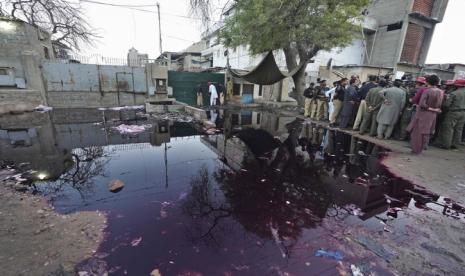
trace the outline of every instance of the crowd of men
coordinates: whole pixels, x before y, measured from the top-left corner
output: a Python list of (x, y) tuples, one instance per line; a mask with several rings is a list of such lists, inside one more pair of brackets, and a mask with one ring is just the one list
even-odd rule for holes
[(333, 84), (333, 88), (329, 88), (325, 80), (319, 80), (317, 86), (313, 83), (304, 91), (305, 103), (305, 116), (315, 120), (328, 120), (331, 126), (358, 131), (362, 135), (366, 134), (382, 139), (396, 138), (402, 140), (410, 140), (412, 153), (419, 154), (431, 144), (444, 149), (456, 149), (465, 139), (465, 135), (463, 131), (465, 124), (465, 79), (441, 81), (435, 74), (423, 77), (419, 77), (412, 82), (407, 79), (391, 81), (388, 77), (369, 76), (368, 81), (362, 84), (358, 76), (353, 76), (349, 79), (343, 78)]

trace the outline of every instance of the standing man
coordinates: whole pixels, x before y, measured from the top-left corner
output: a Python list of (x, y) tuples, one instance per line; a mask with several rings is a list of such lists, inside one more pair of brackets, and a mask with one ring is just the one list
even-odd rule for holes
[(383, 97), (384, 101), (377, 116), (378, 128), (377, 135), (378, 139), (390, 139), (396, 124), (406, 103), (406, 92), (400, 88), (402, 81), (400, 80), (394, 80), (394, 86), (381, 91), (381, 96)]
[(367, 131), (370, 136), (377, 136), (377, 126), (378, 128), (377, 119), (378, 113), (384, 101), (384, 99), (380, 93), (387, 85), (387, 80), (381, 79), (377, 87), (370, 89), (365, 99), (367, 107), (360, 127), (360, 134), (364, 135)]
[(312, 107), (317, 104), (316, 103), (314, 100), (315, 92), (315, 83), (312, 82), (308, 88), (304, 90), (305, 103), (304, 110), (304, 116), (307, 117), (312, 117), (312, 111), (317, 109), (315, 108), (317, 107)]
[(461, 141), (463, 129), (465, 122), (465, 79), (455, 80), (453, 90), (445, 101), (443, 107), (447, 108), (448, 110), (442, 123), (440, 127), (437, 144), (440, 147), (446, 149), (457, 149)]
[(333, 107), (334, 109), (330, 118), (330, 126), (335, 126), (338, 118), (341, 111), (344, 99), (346, 87), (348, 83), (348, 79), (346, 78), (342, 78), (339, 82), (334, 93), (333, 100)]
[(366, 114), (367, 105), (365, 100), (368, 93), (371, 89), (377, 87), (377, 81), (378, 77), (374, 75), (370, 75), (369, 77), (369, 81), (363, 85), (360, 89), (358, 94), (359, 96), (360, 103), (354, 124), (353, 129), (354, 130), (358, 130), (365, 114)]
[(426, 78), (424, 77), (418, 77), (416, 80), (416, 86), (415, 84), (416, 89), (416, 93), (415, 94), (410, 100), (411, 103), (418, 106), (421, 96), (426, 89)]
[(327, 86), (326, 80), (320, 80), (319, 85), (316, 89), (316, 105), (317, 103), (316, 118), (319, 120), (324, 120), (328, 115), (328, 99), (326, 95), (326, 93), (330, 90)]
[(407, 96), (406, 104), (403, 111), (400, 119), (399, 128), (399, 139), (402, 140), (407, 140), (408, 138), (408, 134), (407, 130), (406, 130), (413, 116), (415, 107), (411, 101), (409, 99), (413, 98), (417, 91), (417, 84), (415, 83), (408, 82), (406, 85), (405, 90), (407, 94), (406, 98)]
[(426, 77), (427, 88), (422, 94), (414, 117), (407, 129), (410, 133), (411, 141), (412, 153), (416, 154), (420, 154), (428, 144), (429, 139), (435, 128), (437, 114), (441, 112), (441, 107), (443, 96), (443, 91), (435, 87), (439, 84), (439, 78), (434, 75)]
[(202, 107), (203, 105), (203, 90), (201, 86), (201, 84), (198, 84), (196, 89), (196, 93), (197, 99), (196, 98), (197, 104), (198, 107)]
[(215, 106), (217, 103), (218, 95), (217, 90), (214, 84), (210, 82), (208, 83), (209, 85), (210, 103), (210, 106)]
[(225, 89), (223, 85), (224, 84), (219, 83), (218, 86), (219, 101), (219, 105), (223, 105), (224, 103), (225, 97), (224, 93), (225, 95)]
[(351, 78), (349, 87), (345, 90), (343, 105), (341, 113), (342, 119), (341, 117), (341, 121), (340, 128), (347, 128), (353, 118), (355, 108), (357, 99), (358, 97), (357, 88), (360, 82), (358, 78)]
[(335, 92), (336, 89), (339, 84), (339, 82), (337, 81), (333, 83), (333, 88), (332, 88), (326, 92), (326, 96), (328, 100), (328, 120), (330, 120), (333, 112), (334, 110), (333, 99)]

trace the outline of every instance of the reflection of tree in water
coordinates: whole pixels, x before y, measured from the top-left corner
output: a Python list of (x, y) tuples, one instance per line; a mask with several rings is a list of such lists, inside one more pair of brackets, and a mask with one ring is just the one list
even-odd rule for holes
[(78, 192), (83, 200), (93, 191), (94, 183), (94, 178), (100, 176), (105, 176), (105, 170), (106, 164), (110, 161), (111, 151), (100, 146), (93, 146), (91, 147), (73, 150), (72, 154), (72, 160), (64, 161), (66, 162), (65, 167), (70, 169), (53, 182), (50, 182), (45, 185), (41, 186), (40, 191), (41, 192), (50, 196), (56, 199), (63, 196), (63, 191), (66, 187), (70, 187)]
[(225, 198), (224, 202), (214, 193), (214, 186), (207, 170), (203, 168), (191, 182), (192, 190), (184, 206), (185, 212), (197, 221), (196, 226), (191, 228), (191, 236), (198, 239), (210, 238), (221, 235), (221, 231), (216, 232), (221, 226), (222, 219), (232, 217), (237, 221), (248, 231), (262, 238), (275, 241), (284, 255), (288, 256), (301, 235), (304, 229), (317, 227), (326, 215), (328, 208), (333, 207), (331, 198), (322, 185), (316, 180), (314, 171), (308, 169), (296, 155), (295, 149), (298, 145), (297, 141), (301, 128), (300, 122), (294, 122), (288, 125), (289, 134), (288, 139), (279, 145), (276, 155), (272, 159), (255, 164), (245, 165), (242, 170), (235, 172), (225, 169), (220, 169), (213, 174), (214, 179), (223, 193)]
[(223, 198), (218, 195), (222, 192), (217, 193), (212, 179), (208, 170), (205, 166), (202, 166), (197, 175), (192, 178), (190, 182), (191, 186), (191, 191), (183, 205), (183, 211), (194, 220), (187, 237), (193, 241), (200, 240), (209, 244), (218, 245), (221, 234), (224, 227), (220, 223), (221, 220), (231, 216), (232, 209), (224, 203)]

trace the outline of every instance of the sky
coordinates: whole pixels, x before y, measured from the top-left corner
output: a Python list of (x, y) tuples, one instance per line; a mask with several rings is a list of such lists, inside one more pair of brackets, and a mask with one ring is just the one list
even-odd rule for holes
[[(81, 5), (84, 9), (90, 23), (101, 36), (93, 47), (83, 47), (81, 55), (99, 54), (106, 57), (119, 58), (125, 58), (129, 49), (134, 46), (140, 53), (148, 53), (150, 58), (155, 58), (160, 54), (159, 43), (158, 19), (155, 6), (139, 7), (134, 9), (89, 3), (82, 0)], [(465, 11), (465, 0), (450, 0), (443, 22), (437, 25), (426, 63), (465, 63), (465, 51), (463, 47), (465, 40), (463, 33), (463, 11)], [(161, 22), (163, 47), (163, 51), (181, 51), (193, 43), (200, 40), (201, 34), (203, 29), (200, 18), (190, 18), (188, 0), (159, 0), (161, 11)], [(155, 5), (157, 0), (88, 0), (121, 5)], [(216, 15), (220, 15), (220, 10), (216, 9)], [(224, 0), (215, 0), (219, 2)]]
[(464, 22), (465, 0), (449, 0), (449, 2), (443, 22), (437, 25), (435, 31), (428, 55), (427, 59), (427, 63), (465, 63), (465, 51), (464, 47), (465, 43), (464, 28)]
[[(158, 17), (156, 11), (156, 7), (137, 7), (138, 10), (128, 8), (116, 7), (85, 2), (81, 1), (81, 6), (85, 9), (85, 13), (91, 26), (96, 30), (100, 37), (93, 47), (85, 47), (81, 50), (83, 55), (99, 54), (106, 57), (119, 58), (126, 58), (127, 53), (130, 48), (134, 47), (141, 53), (148, 53), (150, 58), (156, 58), (160, 54), (159, 43), (159, 34)], [(161, 27), (163, 51), (179, 51), (184, 49), (193, 43), (200, 40), (202, 27), (200, 18), (190, 18), (189, 11), (188, 0), (159, 0), (161, 13)], [(155, 5), (157, 0), (94, 0), (98, 2), (112, 3), (119, 5)]]

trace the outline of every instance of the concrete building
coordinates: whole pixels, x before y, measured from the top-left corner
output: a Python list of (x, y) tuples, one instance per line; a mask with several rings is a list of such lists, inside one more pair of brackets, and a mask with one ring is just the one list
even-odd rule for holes
[(145, 66), (149, 61), (149, 59), (148, 54), (142, 54), (137, 51), (133, 46), (128, 52), (127, 57), (128, 66), (133, 67), (138, 67)]
[(465, 79), (465, 64), (455, 63), (451, 63), (453, 64), (426, 64), (425, 69), (426, 72), (434, 71), (438, 71), (442, 72), (441, 80), (442, 79)]
[(365, 65), (370, 65), (384, 67), (395, 67), (400, 63), (404, 65), (423, 66), (427, 56), (436, 24), (442, 22), (448, 2), (448, 0), (393, 0), (391, 1), (374, 1), (368, 9), (370, 16), (376, 19), (378, 23), (378, 27), (375, 32), (366, 38), (367, 50), (370, 55), (366, 56), (365, 61)]
[(4, 17), (0, 17), (0, 113), (4, 110), (16, 111), (25, 110), (37, 105), (46, 101), (45, 91), (41, 76), (40, 66), (41, 60), (54, 59), (54, 53), (51, 40), (51, 35), (45, 31), (20, 20), (12, 19)]
[(202, 51), (206, 49), (206, 41), (202, 40), (201, 41), (194, 43), (185, 49), (179, 52), (164, 52), (156, 59), (157, 63), (162, 63), (169, 67), (169, 70), (176, 71), (199, 72), (203, 71), (211, 67), (207, 60), (202, 56)]

